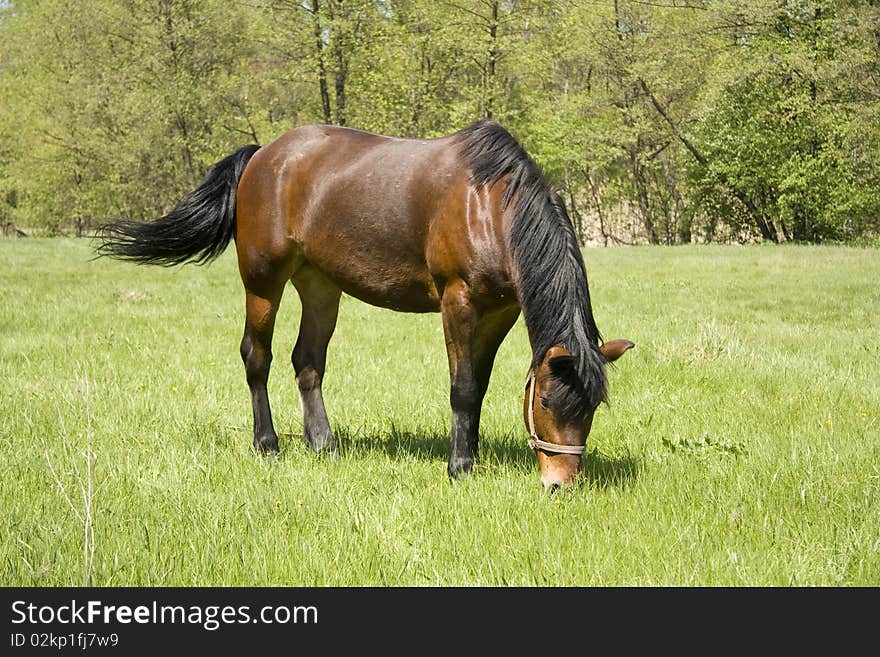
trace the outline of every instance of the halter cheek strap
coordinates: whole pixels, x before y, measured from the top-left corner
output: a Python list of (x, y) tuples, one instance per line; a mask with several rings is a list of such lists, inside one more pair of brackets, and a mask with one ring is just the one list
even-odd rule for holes
[(529, 379), (529, 396), (527, 416), (530, 438), (528, 443), (531, 448), (536, 451), (540, 450), (546, 452), (576, 455), (583, 455), (586, 449), (586, 445), (578, 446), (556, 444), (544, 441), (539, 438), (536, 431), (534, 419), (534, 411), (536, 380), (535, 374), (531, 373)]

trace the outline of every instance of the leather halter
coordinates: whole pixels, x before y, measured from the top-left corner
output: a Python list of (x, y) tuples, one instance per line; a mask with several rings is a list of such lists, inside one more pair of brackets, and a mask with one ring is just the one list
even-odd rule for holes
[(575, 445), (560, 445), (544, 441), (539, 438), (536, 431), (534, 419), (534, 410), (536, 379), (534, 372), (529, 375), (529, 397), (527, 417), (530, 436), (528, 443), (531, 448), (536, 451), (540, 450), (546, 452), (575, 455), (579, 456), (584, 454), (586, 450), (586, 445), (579, 446)]

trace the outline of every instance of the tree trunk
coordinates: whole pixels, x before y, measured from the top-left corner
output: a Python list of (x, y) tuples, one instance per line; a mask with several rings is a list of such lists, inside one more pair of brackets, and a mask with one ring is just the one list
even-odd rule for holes
[(489, 25), (489, 32), (490, 42), (487, 54), (484, 95), (485, 111), (485, 117), (489, 119), (493, 119), (495, 88), (496, 62), (498, 55), (497, 36), (499, 12), (499, 0), (493, 0), (491, 3), (491, 15)]
[(318, 0), (311, 0), (311, 7), (310, 12), (313, 17), (313, 26), (315, 38), (317, 57), (317, 72), (320, 94), (322, 105), (323, 119), (325, 124), (329, 124), (332, 122), (330, 101), (324, 55), (324, 44), (320, 16), (320, 8)]
[[(776, 231), (764, 217), (759, 214), (754, 214), (753, 216), (763, 239), (779, 243)], [(751, 208), (754, 208), (753, 204)]]
[(335, 98), (336, 104), (335, 111), (336, 121), (337, 125), (344, 126), (346, 123), (346, 97), (347, 61), (342, 48), (336, 48), (336, 55), (335, 86)]
[(598, 194), (597, 187), (593, 180), (591, 175), (586, 173), (586, 178), (596, 209), (600, 232), (603, 239), (603, 246), (608, 247), (609, 235), (606, 231), (604, 218), (604, 214), (602, 208), (601, 201)]
[(579, 245), (585, 246), (585, 234), (583, 218), (578, 208), (574, 195), (571, 173), (570, 169), (566, 168), (564, 173), (566, 191), (568, 192), (569, 200), (569, 208), (573, 226)]
[(647, 187), (642, 168), (638, 160), (635, 150), (630, 150), (630, 163), (636, 190), (636, 195), (639, 207), (643, 225), (646, 231), (651, 244), (659, 244), (660, 240), (652, 219)]

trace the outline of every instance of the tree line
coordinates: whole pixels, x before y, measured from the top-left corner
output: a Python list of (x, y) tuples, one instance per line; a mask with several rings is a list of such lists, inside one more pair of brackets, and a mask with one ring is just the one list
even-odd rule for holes
[(207, 167), (244, 143), (266, 143), (296, 124), (330, 123), (395, 135), (427, 138), (448, 134), (483, 116), (499, 120), (522, 142), (566, 201), (578, 235), (586, 244), (655, 243), (766, 240), (774, 242), (877, 239), (880, 218), (880, 1), (836, 0), (280, 0), (88, 0), (7, 0), (0, 2), (0, 220), (5, 226), (82, 231), (109, 219), (157, 217), (200, 181)]

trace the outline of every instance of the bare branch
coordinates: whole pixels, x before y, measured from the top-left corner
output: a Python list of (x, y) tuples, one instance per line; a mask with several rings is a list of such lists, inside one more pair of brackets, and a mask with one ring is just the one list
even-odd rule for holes
[(667, 111), (659, 102), (642, 78), (638, 79), (639, 84), (657, 111), (667, 123), (675, 136), (687, 149), (701, 165), (706, 166), (708, 162), (704, 155), (698, 151), (695, 147), (679, 129), (677, 125), (671, 119)]

